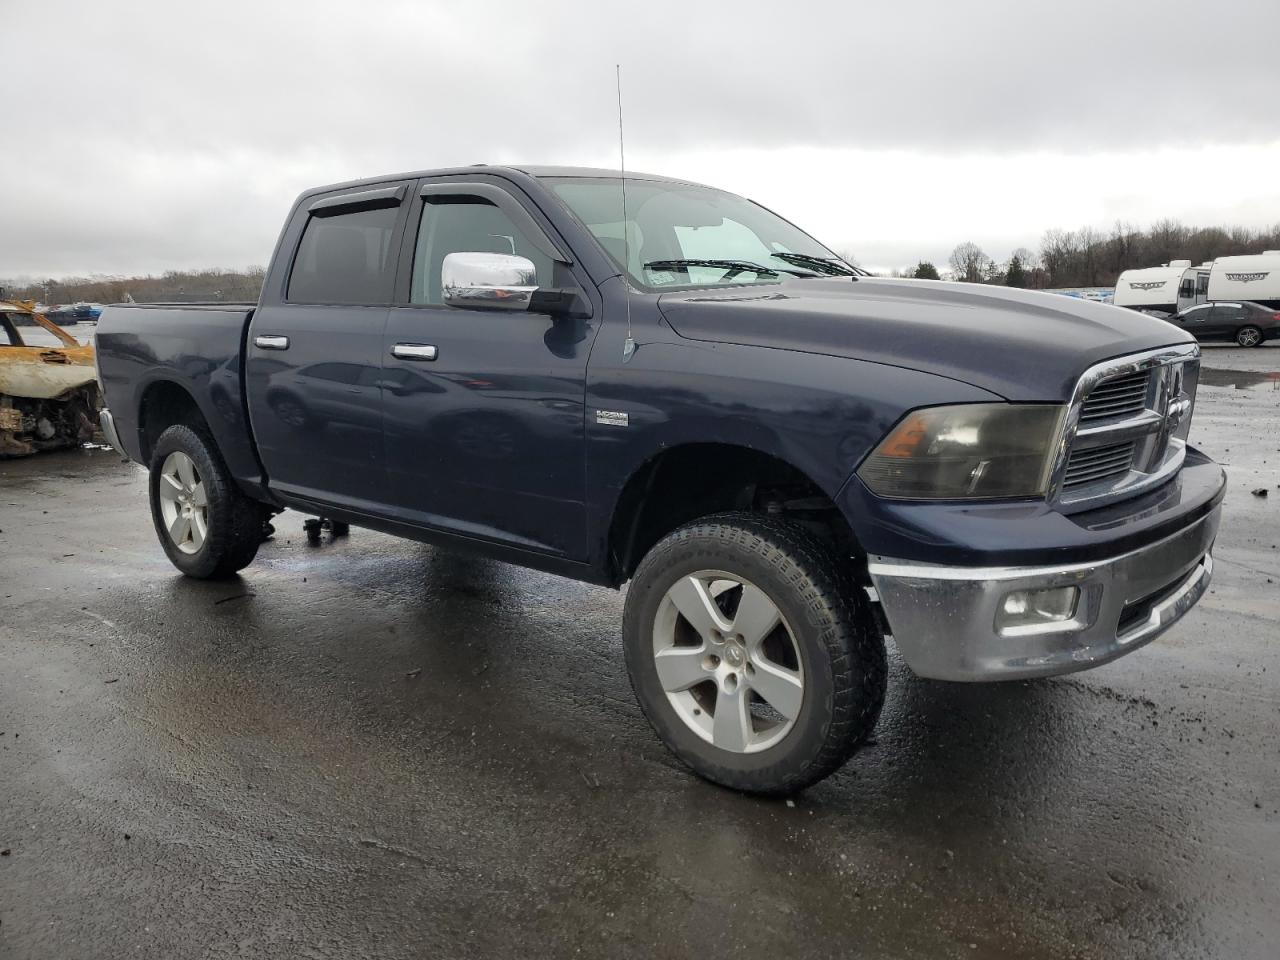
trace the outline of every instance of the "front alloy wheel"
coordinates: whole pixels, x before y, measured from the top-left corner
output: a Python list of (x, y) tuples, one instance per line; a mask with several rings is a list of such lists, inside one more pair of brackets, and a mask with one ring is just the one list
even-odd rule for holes
[(701, 777), (739, 790), (776, 795), (797, 792), (835, 771), (869, 734), (877, 721), (886, 688), (884, 640), (864, 593), (854, 581), (851, 560), (803, 526), (781, 518), (744, 513), (711, 516), (679, 528), (657, 543), (643, 558), (628, 588), (624, 617), (624, 646), (631, 683), (644, 713), (668, 748)]
[(781, 741), (792, 729), (804, 699), (804, 677), (796, 641), (774, 601), (757, 586), (725, 572), (706, 570), (686, 575), (668, 589), (658, 611), (653, 636), (655, 667), (661, 684), (676, 714), (699, 737), (719, 748), (738, 754), (762, 751)]

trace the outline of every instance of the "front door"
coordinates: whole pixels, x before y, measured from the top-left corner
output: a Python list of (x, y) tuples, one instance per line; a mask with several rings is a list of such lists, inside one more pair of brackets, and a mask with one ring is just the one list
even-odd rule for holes
[[(352, 190), (322, 197), (297, 214), (306, 222), (285, 236), (299, 237), (286, 289), (278, 296), (266, 295), (251, 323), (246, 366), (248, 402), (255, 439), (272, 488), (280, 494), (363, 512), (377, 512), (386, 495), (382, 429), (382, 345), (403, 231), (401, 206), (408, 191), (408, 183), (375, 190)], [(280, 257), (295, 251), (282, 249)]]
[(1209, 335), (1210, 326), (1209, 321), (1213, 307), (1210, 303), (1201, 306), (1193, 307), (1176, 315), (1174, 319), (1180, 327), (1198, 339), (1206, 339)]
[(586, 555), (584, 402), (587, 358), (596, 327), (592, 321), (557, 319), (540, 313), (464, 309), (443, 305), (440, 270), (446, 254), (458, 252), (493, 252), (525, 256), (535, 264), (538, 286), (564, 286), (575, 282), (567, 266), (547, 255), (548, 242), (526, 208), (496, 180), (470, 182), (428, 181), (416, 198), (406, 234), (405, 251), (413, 256), (408, 304), (391, 308), (383, 341), (383, 418), (389, 505), (405, 521), (528, 550), (579, 559)]
[(1212, 305), (1212, 311), (1208, 324), (1208, 337), (1215, 340), (1233, 339), (1236, 331), (1244, 322), (1245, 310), (1242, 304), (1237, 302), (1219, 302)]

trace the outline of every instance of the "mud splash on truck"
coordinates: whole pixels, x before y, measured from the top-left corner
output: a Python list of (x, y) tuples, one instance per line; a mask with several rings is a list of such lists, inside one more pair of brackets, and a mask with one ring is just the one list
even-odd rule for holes
[[(81, 344), (37, 310), (33, 302), (0, 300), (0, 458), (26, 456), (39, 451), (66, 447), (93, 440), (102, 399), (96, 379), (94, 347)], [(28, 345), (19, 330), (20, 324), (32, 324), (55, 336), (60, 346)]]

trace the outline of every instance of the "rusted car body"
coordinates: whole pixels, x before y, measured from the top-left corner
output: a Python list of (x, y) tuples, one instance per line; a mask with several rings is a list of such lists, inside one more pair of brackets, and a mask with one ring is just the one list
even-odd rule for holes
[[(0, 300), (0, 457), (24, 456), (43, 450), (76, 445), (94, 439), (97, 412), (103, 406), (96, 379), (94, 347), (79, 342), (35, 309), (33, 302)], [(57, 346), (26, 343), (18, 323), (30, 323), (52, 335), (58, 342)]]

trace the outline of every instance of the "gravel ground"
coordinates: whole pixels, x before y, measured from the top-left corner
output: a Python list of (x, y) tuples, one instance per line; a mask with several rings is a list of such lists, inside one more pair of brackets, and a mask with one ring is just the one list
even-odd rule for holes
[(790, 802), (754, 800), (703, 784), (670, 759), (643, 721), (629, 691), (619, 648), (620, 594), (364, 532), (309, 548), (292, 513), (241, 580), (211, 585), (177, 577), (153, 539), (142, 472), (101, 451), (74, 451), (0, 465), (0, 958), (16, 958), (742, 956), (1275, 958), (1280, 923), (1280, 344), (1256, 350), (1208, 347), (1192, 441), (1230, 469), (1213, 592), (1162, 640), (1111, 665), (1063, 679), (984, 686), (919, 681), (893, 656), (890, 693), (876, 742), (830, 780)]

